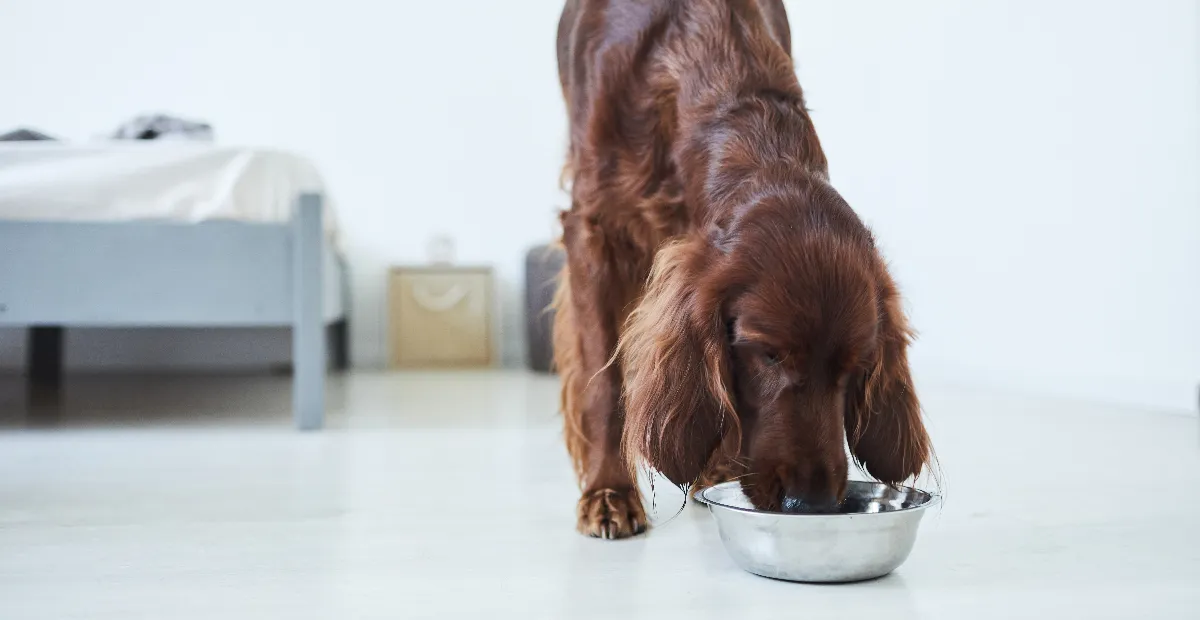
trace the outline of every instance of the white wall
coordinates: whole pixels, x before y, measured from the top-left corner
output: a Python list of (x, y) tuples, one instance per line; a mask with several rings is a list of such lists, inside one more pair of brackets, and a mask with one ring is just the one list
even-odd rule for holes
[(922, 338), (913, 355), (924, 374), (1194, 410), (1200, 374), (1200, 106), (1198, 96), (1197, 2), (1186, 0), (1010, 0), (947, 2), (869, 3), (792, 2), (789, 6), (797, 33), (794, 50), (831, 163), (833, 182), (875, 227), (899, 275)]
[[(1200, 360), (1200, 227), (1197, 13), (1195, 0), (926, 0), (913, 3), (789, 1), (799, 70), (838, 186), (876, 230), (898, 274), (922, 338), (912, 354), (922, 379), (976, 382), (1176, 408), (1194, 408)], [(0, 127), (27, 125), (84, 140), (143, 110), (164, 110), (211, 120), (223, 142), (276, 145), (309, 154), (322, 168), (339, 200), (355, 272), (357, 361), (373, 365), (383, 360), (382, 290), (385, 265), (422, 259), (426, 238), (441, 231), (455, 235), (463, 261), (493, 263), (503, 280), (507, 360), (521, 359), (519, 302), (523, 251), (553, 234), (553, 210), (566, 204), (556, 184), (566, 134), (552, 52), (559, 0), (421, 2), (213, 0), (188, 6), (155, 0), (6, 0), (0, 3)], [(232, 363), (252, 352), (229, 347), (241, 337), (195, 334), (163, 341), (161, 332), (138, 336), (86, 333), (71, 342), (77, 363), (112, 358), (134, 363), (176, 347), (181, 360), (198, 362), (217, 352)], [(18, 360), (15, 333), (0, 334), (0, 363)], [(277, 357), (287, 353), (276, 333), (262, 348)]]

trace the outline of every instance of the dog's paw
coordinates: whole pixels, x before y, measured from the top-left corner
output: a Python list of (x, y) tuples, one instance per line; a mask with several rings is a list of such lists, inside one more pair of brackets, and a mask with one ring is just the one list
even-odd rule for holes
[(577, 505), (577, 528), (580, 533), (593, 537), (611, 540), (630, 537), (645, 532), (647, 522), (638, 490), (634, 488), (627, 489), (600, 489), (584, 493)]

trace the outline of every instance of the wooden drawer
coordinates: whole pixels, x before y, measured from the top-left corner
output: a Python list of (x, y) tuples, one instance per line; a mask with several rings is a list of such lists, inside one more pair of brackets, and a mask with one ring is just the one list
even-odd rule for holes
[(389, 274), (390, 359), (394, 367), (474, 367), (491, 365), (493, 356), (492, 278), (491, 269), (448, 268), (395, 268)]

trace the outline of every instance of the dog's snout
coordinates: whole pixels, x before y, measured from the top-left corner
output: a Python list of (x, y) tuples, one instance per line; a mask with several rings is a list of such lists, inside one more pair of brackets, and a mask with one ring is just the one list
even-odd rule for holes
[(785, 512), (801, 512), (822, 514), (836, 512), (842, 498), (846, 484), (845, 475), (833, 468), (829, 468), (820, 465), (807, 471), (793, 471), (790, 476), (784, 476), (784, 482), (782, 486), (781, 509)]
[(835, 467), (828, 468), (803, 464), (779, 466), (765, 469), (751, 470), (743, 481), (743, 489), (757, 509), (771, 511), (815, 513), (830, 513), (838, 511), (846, 489), (847, 478), (844, 472)]
[(781, 507), (784, 512), (824, 514), (836, 512), (839, 504), (839, 497), (832, 490), (800, 490), (790, 489), (785, 492), (781, 502)]

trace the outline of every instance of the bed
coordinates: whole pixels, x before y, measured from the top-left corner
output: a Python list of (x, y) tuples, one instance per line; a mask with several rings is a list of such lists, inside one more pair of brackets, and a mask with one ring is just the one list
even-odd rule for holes
[(57, 384), (62, 371), (62, 329), (77, 326), (130, 327), (291, 327), (293, 347), (293, 418), (298, 429), (320, 429), (324, 422), (326, 373), (329, 363), (342, 370), (348, 363), (349, 274), (339, 246), (335, 209), (314, 166), (303, 158), (281, 151), (218, 147), (206, 144), (135, 142), (81, 146), (44, 143), (0, 144), (0, 326), (30, 328), (29, 377), (31, 384)]

